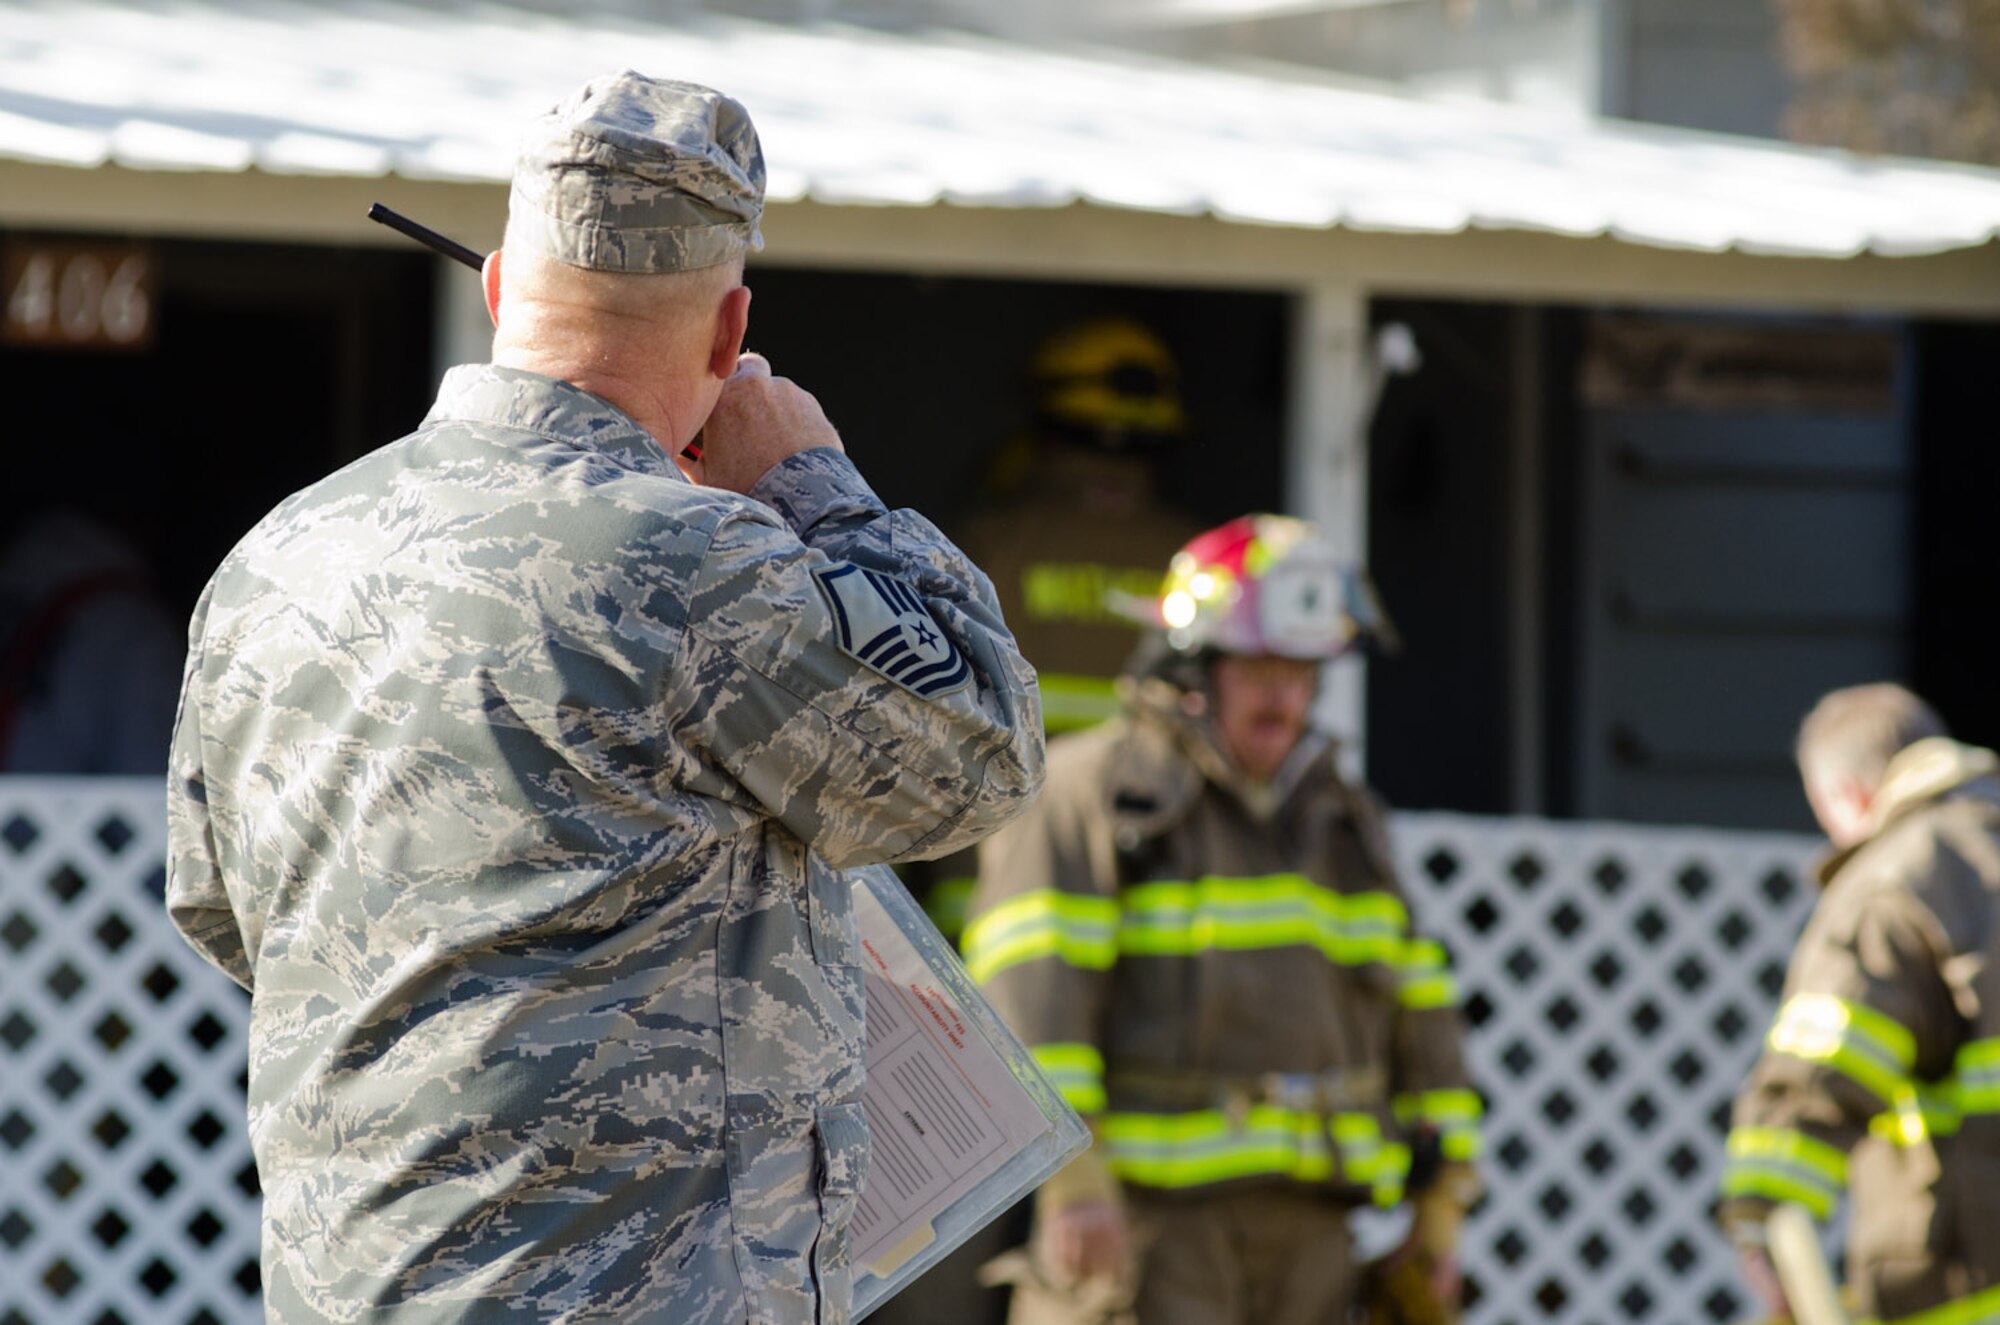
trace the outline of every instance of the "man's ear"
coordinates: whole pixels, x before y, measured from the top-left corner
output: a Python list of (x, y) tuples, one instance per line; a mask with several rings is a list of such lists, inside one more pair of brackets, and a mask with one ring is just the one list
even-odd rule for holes
[(1850, 777), (1843, 780), (1842, 796), (1858, 819), (1865, 823), (1872, 819), (1879, 785), (1871, 785), (1857, 777)]
[(1849, 774), (1840, 774), (1832, 778), (1808, 782), (1807, 798), (1815, 817), (1831, 842), (1838, 848), (1849, 846), (1865, 839), (1873, 829), (1872, 818), (1876, 790), (1860, 779)]
[(737, 285), (724, 295), (719, 306), (715, 335), (707, 368), (717, 379), (727, 379), (734, 374), (747, 330), (747, 323), (751, 292), (747, 286)]
[(482, 265), (481, 278), (486, 306), (491, 320), (496, 328), (498, 324), (498, 309), (500, 301), (502, 251), (496, 250), (489, 254)]

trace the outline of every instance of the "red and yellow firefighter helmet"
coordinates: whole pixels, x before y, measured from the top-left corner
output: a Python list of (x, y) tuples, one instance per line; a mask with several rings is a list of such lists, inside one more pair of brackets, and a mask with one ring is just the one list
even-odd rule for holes
[(1395, 632), (1364, 569), (1344, 561), (1320, 531), (1306, 521), (1282, 515), (1254, 514), (1240, 517), (1194, 538), (1172, 557), (1159, 599), (1145, 605), (1144, 615), (1165, 632), (1169, 645), (1181, 654), (1208, 651), (1240, 656), (1272, 655), (1329, 661), (1367, 643), (1389, 651), (1396, 647)]

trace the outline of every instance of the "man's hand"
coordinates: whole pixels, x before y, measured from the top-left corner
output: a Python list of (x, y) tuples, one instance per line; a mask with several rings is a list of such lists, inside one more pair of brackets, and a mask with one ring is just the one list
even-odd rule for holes
[(1117, 1203), (1099, 1201), (1076, 1205), (1052, 1214), (1039, 1217), (1038, 1235), (1047, 1268), (1058, 1278), (1071, 1284), (1091, 1279), (1112, 1280), (1128, 1272), (1129, 1241), (1123, 1211)]
[(695, 477), (698, 482), (746, 495), (770, 468), (791, 456), (816, 447), (845, 448), (814, 397), (788, 379), (773, 376), (768, 362), (760, 354), (741, 354), (735, 373), (727, 380), (702, 432), (703, 453)]
[(1437, 1303), (1447, 1311), (1455, 1314), (1460, 1309), (1463, 1290), (1463, 1274), (1456, 1255), (1437, 1258), (1429, 1267), (1429, 1277), (1432, 1293)]
[(1458, 1256), (1460, 1236), (1467, 1210), (1467, 1204), (1441, 1181), (1413, 1197), (1413, 1216), (1410, 1232), (1399, 1255), (1421, 1252), (1433, 1296), (1438, 1306), (1452, 1313), (1457, 1311), (1462, 1290), (1462, 1277)]
[(1761, 1247), (1738, 1244), (1739, 1266), (1743, 1279), (1759, 1302), (1762, 1309), (1771, 1320), (1791, 1320), (1792, 1311), (1781, 1281), (1765, 1249)]

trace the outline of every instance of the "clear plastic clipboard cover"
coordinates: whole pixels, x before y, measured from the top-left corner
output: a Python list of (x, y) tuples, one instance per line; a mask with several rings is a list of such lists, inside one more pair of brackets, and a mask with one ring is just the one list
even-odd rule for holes
[(872, 1139), (869, 1174), (850, 1233), (854, 1276), (853, 1318), (858, 1321), (1081, 1153), (1091, 1141), (1087, 1127), (970, 979), (955, 952), (891, 871), (875, 866), (851, 872), (868, 996), (868, 1079), (864, 1101)]

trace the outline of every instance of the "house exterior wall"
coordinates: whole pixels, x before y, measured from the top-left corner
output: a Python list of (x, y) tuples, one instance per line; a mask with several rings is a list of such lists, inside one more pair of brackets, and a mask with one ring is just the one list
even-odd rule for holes
[(1542, 0), (1526, 6), (1494, 0), (1466, 7), (1442, 0), (1324, 1), (1270, 6), (1246, 20), (1171, 23), (1146, 19), (1135, 6), (1104, 3), (1070, 6), (1067, 18), (1048, 14), (1043, 27), (1088, 31), (1136, 47), (1192, 61), (1257, 59), (1307, 66), (1383, 82), (1420, 95), (1468, 96), (1525, 106), (1760, 137), (1778, 138), (1791, 83), (1779, 53), (1779, 24), (1769, 0)]
[(1494, 0), (1468, 7), (1429, 0), (1354, 4), (1325, 0), (1317, 5), (1269, 6), (1258, 17), (1222, 22), (1168, 24), (1139, 18), (1131, 6), (1084, 5), (1073, 26), (1101, 13), (1096, 30), (1124, 43), (1191, 61), (1257, 59), (1309, 66), (1382, 82), (1422, 95), (1470, 96), (1518, 105), (1762, 137), (1777, 137), (1790, 83), (1779, 54), (1777, 17), (1767, 0), (1544, 0), (1525, 6)]
[(1314, 66), (1354, 77), (1385, 81), (1419, 94), (1475, 97), (1583, 115), (1595, 112), (1602, 99), (1599, 78), (1601, 7), (1597, 0), (1546, 0), (1531, 7), (1491, 2), (1461, 18), (1440, 0), (1413, 3), (1327, 4), (1313, 12), (1280, 14), (1260, 20), (1171, 28), (1127, 26), (1116, 34), (1123, 41), (1186, 60), (1251, 58)]
[(1579, 394), (1583, 520), (1577, 595), (1576, 814), (1588, 818), (1807, 830), (1812, 826), (1790, 755), (1795, 726), (1821, 694), (1843, 685), (1908, 677), (1910, 670), (1913, 431), (1908, 404), (1908, 347), (1903, 328), (1640, 317), (1587, 318)]
[(1623, 0), (1627, 10), (1603, 52), (1606, 66), (1619, 72), (1604, 82), (1606, 95), (1597, 108), (1604, 115), (1726, 133), (1777, 138), (1792, 85), (1779, 54), (1779, 24), (1770, 0)]

